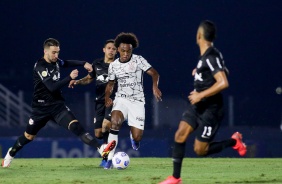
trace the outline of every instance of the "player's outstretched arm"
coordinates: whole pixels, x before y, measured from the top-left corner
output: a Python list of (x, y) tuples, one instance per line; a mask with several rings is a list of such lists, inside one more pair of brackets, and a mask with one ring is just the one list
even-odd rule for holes
[(160, 76), (157, 71), (153, 68), (150, 68), (146, 73), (152, 77), (153, 85), (153, 93), (157, 101), (162, 101), (161, 97), (162, 95), (162, 94), (158, 87), (159, 80)]
[(85, 85), (90, 84), (93, 80), (93, 79), (88, 73), (88, 75), (81, 79), (77, 80), (71, 80), (68, 87), (70, 88), (74, 88), (75, 85)]
[(80, 66), (84, 66), (84, 67), (88, 72), (92, 72), (93, 70), (93, 68), (91, 64), (85, 61), (73, 60), (63, 60), (59, 58), (58, 59), (60, 66), (67, 67)]

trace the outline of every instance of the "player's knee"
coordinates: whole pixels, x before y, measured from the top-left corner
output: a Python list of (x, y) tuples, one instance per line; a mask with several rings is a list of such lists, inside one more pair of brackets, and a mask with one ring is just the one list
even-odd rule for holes
[(34, 135), (29, 134), (25, 132), (24, 135), (26, 138), (27, 139), (31, 141), (35, 139), (36, 136)]
[(122, 122), (118, 119), (112, 119), (112, 120), (111, 124), (112, 122), (111, 128), (115, 130), (119, 130), (121, 126)]
[(73, 121), (75, 122), (70, 122), (69, 126), (69, 130), (73, 133), (78, 136), (83, 135), (81, 134), (85, 133), (85, 129), (82, 127), (78, 121)]
[(95, 137), (98, 139), (103, 139), (103, 135), (102, 131), (95, 131)]
[(194, 146), (194, 151), (197, 155), (198, 156), (205, 156), (207, 153), (206, 149), (202, 147)]

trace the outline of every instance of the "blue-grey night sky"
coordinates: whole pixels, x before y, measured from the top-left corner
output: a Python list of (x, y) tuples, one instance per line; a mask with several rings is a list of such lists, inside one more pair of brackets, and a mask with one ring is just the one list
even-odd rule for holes
[[(38, 1), (34, 0), (23, 1), (15, 0), (0, 0), (0, 20), (1, 24), (0, 35), (0, 57), (2, 69), (0, 76), (1, 83), (14, 92), (24, 90), (28, 104), (32, 96), (32, 71), (35, 61), (43, 55), (42, 43), (46, 38), (53, 37), (61, 41), (61, 48), (60, 59), (79, 59), (91, 62), (95, 59), (103, 56), (102, 47), (105, 40), (116, 37), (120, 32), (132, 32), (136, 34), (140, 42), (140, 46), (134, 52), (146, 58), (160, 74), (160, 88), (163, 93), (163, 101), (169, 96), (187, 96), (192, 89), (193, 79), (191, 75), (192, 69), (196, 66), (199, 50), (195, 42), (197, 28), (201, 20), (208, 19), (214, 21), (218, 29), (217, 39), (214, 44), (223, 54), (226, 64), (230, 71), (229, 81), (231, 87), (224, 92), (226, 96), (233, 95), (235, 104), (235, 120), (237, 125), (254, 125), (279, 126), (281, 118), (282, 96), (275, 93), (275, 88), (282, 85), (281, 58), (280, 60), (282, 38), (281, 34), (282, 26), (282, 1), (276, 0), (218, 0), (214, 1), (204, 0), (83, 0)], [(145, 75), (145, 91), (147, 95), (151, 96), (151, 79)], [(76, 89), (77, 95), (81, 92), (94, 88), (90, 87)], [(82, 68), (80, 78), (87, 74)], [(62, 70), (63, 76), (69, 73)]]

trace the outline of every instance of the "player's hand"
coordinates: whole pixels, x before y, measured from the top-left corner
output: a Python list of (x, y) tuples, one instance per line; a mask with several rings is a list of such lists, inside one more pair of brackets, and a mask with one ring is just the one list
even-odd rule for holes
[(111, 98), (105, 98), (105, 106), (108, 107), (112, 106), (113, 104), (113, 102)]
[(202, 98), (201, 94), (195, 91), (192, 91), (188, 97), (189, 100), (192, 105), (193, 103), (193, 105), (199, 102)]
[(196, 68), (192, 70), (192, 76), (195, 76), (196, 72)]
[(162, 94), (158, 87), (157, 86), (153, 86), (153, 93), (157, 101), (162, 101), (162, 100), (161, 98)]
[(92, 72), (93, 70), (93, 68), (91, 64), (87, 62), (84, 64), (84, 68), (89, 72)]
[(77, 69), (73, 70), (70, 74), (70, 76), (73, 80), (78, 77), (78, 70)]
[(74, 88), (75, 85), (77, 85), (77, 80), (71, 80), (69, 83), (68, 87), (70, 88)]

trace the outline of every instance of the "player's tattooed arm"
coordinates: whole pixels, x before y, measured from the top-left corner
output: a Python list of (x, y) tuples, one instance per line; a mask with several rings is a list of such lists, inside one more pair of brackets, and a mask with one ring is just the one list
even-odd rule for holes
[(88, 75), (81, 79), (77, 80), (71, 80), (69, 84), (69, 88), (74, 88), (75, 85), (86, 85), (92, 82), (93, 80), (93, 79), (88, 73)]

